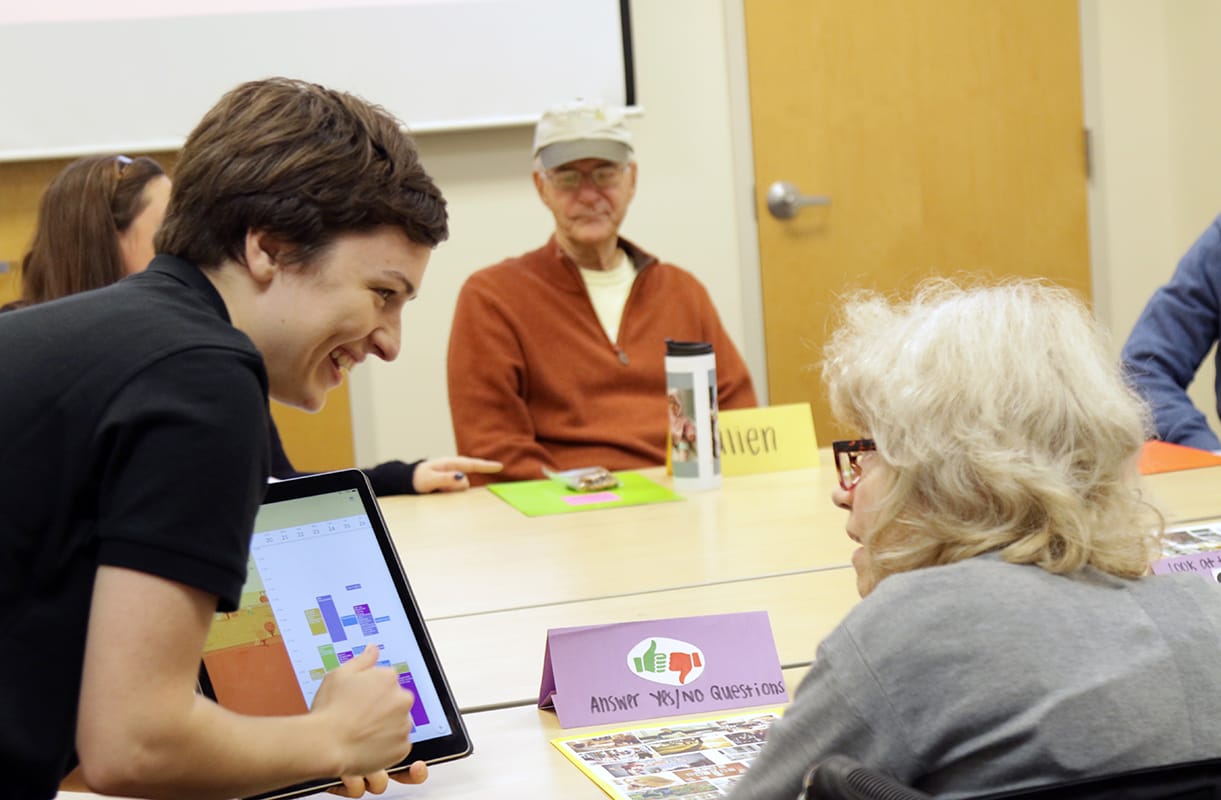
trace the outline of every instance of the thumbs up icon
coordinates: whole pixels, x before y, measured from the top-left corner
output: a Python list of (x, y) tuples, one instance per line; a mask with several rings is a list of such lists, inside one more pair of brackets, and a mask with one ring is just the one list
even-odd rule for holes
[(657, 645), (656, 640), (651, 640), (649, 648), (640, 656), (635, 658), (635, 665), (637, 673), (646, 671), (651, 672), (661, 672), (666, 669), (667, 659), (666, 654), (657, 652)]
[(689, 642), (662, 636), (654, 636), (640, 639), (625, 655), (624, 666), (635, 676), (650, 682), (673, 686), (687, 685), (698, 681), (707, 666), (705, 654), (699, 646)]

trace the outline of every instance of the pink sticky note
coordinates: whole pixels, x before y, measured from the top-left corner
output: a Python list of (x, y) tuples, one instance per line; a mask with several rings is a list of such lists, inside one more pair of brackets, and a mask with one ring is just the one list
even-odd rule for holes
[(566, 728), (788, 702), (788, 697), (767, 613), (760, 611), (554, 629), (548, 631), (539, 701), (539, 708), (555, 708), (561, 726)]
[(621, 499), (619, 495), (613, 492), (606, 491), (586, 494), (576, 494), (565, 496), (563, 499), (565, 503), (571, 506), (582, 506), (592, 504), (617, 501)]

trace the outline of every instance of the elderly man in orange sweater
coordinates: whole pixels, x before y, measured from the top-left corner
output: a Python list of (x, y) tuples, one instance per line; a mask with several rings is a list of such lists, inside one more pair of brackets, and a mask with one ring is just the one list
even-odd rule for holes
[(535, 131), (533, 180), (539, 197), (555, 218), (555, 233), (541, 248), (472, 273), (459, 294), (448, 350), (448, 389), (456, 441), (461, 452), (502, 462), (505, 469), (491, 480), (519, 480), (543, 478), (543, 468), (562, 469), (599, 465), (614, 470), (664, 464), (667, 421), (664, 360), (666, 339), (711, 342), (717, 359), (718, 398), (721, 409), (756, 405), (751, 378), (743, 360), (722, 325), (705, 287), (687, 271), (661, 261), (618, 234), (634, 193), (638, 170), (622, 111), (580, 101), (546, 111)]

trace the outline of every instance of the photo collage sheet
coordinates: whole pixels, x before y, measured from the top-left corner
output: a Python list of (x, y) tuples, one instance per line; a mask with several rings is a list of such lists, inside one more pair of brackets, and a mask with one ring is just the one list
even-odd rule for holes
[(1163, 557), (1152, 564), (1152, 572), (1157, 575), (1193, 572), (1202, 574), (1208, 579), (1221, 582), (1221, 521), (1214, 521), (1167, 529), (1162, 536)]
[(739, 780), (762, 749), (769, 726), (782, 715), (777, 707), (735, 717), (719, 717), (686, 721), (651, 728), (618, 730), (556, 739), (552, 743), (615, 800), (659, 800), (663, 798), (683, 798), (687, 800), (711, 800), (727, 797), (732, 786)]
[(1221, 550), (1221, 521), (1174, 528), (1166, 530), (1163, 537), (1163, 556), (1168, 557), (1197, 554), (1205, 552)]

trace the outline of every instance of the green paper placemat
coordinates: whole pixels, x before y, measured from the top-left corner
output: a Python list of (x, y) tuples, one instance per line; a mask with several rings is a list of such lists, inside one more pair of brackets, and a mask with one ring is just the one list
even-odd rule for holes
[(613, 489), (587, 493), (572, 491), (556, 481), (548, 479), (492, 484), (488, 488), (499, 497), (528, 516), (554, 515), (582, 511), (682, 500), (681, 496), (635, 472), (615, 472), (621, 484)]

